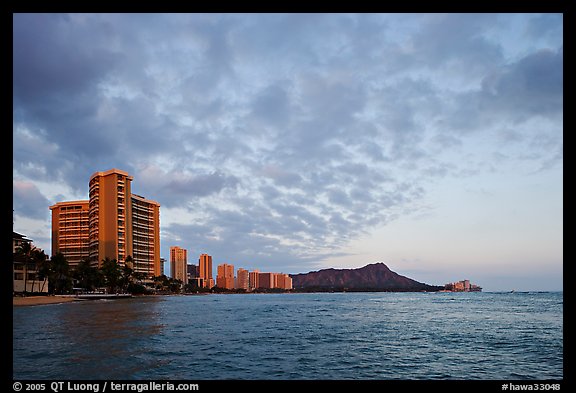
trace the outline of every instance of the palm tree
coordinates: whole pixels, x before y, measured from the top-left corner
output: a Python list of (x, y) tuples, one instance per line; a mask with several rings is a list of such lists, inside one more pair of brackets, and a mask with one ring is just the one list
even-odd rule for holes
[[(34, 268), (34, 273), (32, 285), (32, 292), (35, 292), (35, 286), (36, 278), (40, 279), (44, 279), (44, 276), (40, 277), (40, 271), (46, 263), (47, 257), (43, 250), (35, 247), (32, 250), (31, 260), (33, 264)], [(42, 289), (43, 291), (44, 286), (43, 284)]]
[(79, 263), (75, 270), (73, 274), (74, 276), (82, 287), (83, 288), (89, 291), (95, 290), (93, 289), (98, 286), (100, 277), (98, 276), (101, 274), (99, 270), (92, 266), (89, 259), (85, 259)]
[(41, 281), (42, 279), (42, 287), (40, 292), (44, 292), (45, 285), (47, 281), (49, 281), (50, 274), (51, 268), (52, 265), (50, 260), (45, 256), (44, 260), (40, 262), (39, 266), (38, 267), (38, 276)]
[(55, 293), (61, 293), (68, 289), (71, 285), (71, 280), (69, 274), (69, 265), (67, 260), (63, 254), (59, 252), (51, 258), (51, 273), (50, 275), (52, 279)]
[(32, 258), (32, 247), (30, 242), (23, 242), (16, 250), (15, 258), (23, 263), (24, 267), (24, 294), (28, 293), (27, 292), (27, 285), (28, 267), (28, 263)]
[(24, 271), (24, 293), (27, 294), (27, 284), (29, 273), (33, 272), (32, 292), (34, 292), (36, 277), (42, 265), (46, 264), (46, 255), (44, 251), (34, 246), (32, 246), (30, 242), (24, 242), (16, 249), (16, 258), (24, 263), (25, 268)]
[(102, 260), (102, 264), (100, 269), (104, 277), (105, 282), (110, 292), (116, 292), (118, 287), (121, 282), (122, 272), (118, 264), (116, 259), (111, 259), (107, 257)]
[(126, 265), (122, 268), (121, 285), (121, 287), (123, 291), (127, 290), (128, 286), (132, 280), (133, 279), (134, 271), (133, 269)]

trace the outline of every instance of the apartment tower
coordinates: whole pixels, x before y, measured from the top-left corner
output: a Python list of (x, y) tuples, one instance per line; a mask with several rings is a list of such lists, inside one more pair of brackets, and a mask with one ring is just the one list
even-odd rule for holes
[(292, 279), (288, 274), (280, 273), (275, 275), (275, 281), (276, 279), (275, 287), (278, 288), (286, 290), (291, 290), (292, 288)]
[(259, 287), (269, 289), (275, 288), (275, 283), (276, 285), (275, 279), (276, 273), (271, 273), (268, 272), (264, 273), (259, 273), (258, 278), (259, 276)]
[(170, 246), (170, 262), (171, 274), (172, 278), (179, 280), (186, 284), (188, 283), (187, 260), (187, 250), (176, 246)]
[(77, 201), (59, 202), (54, 205), (49, 207), (52, 213), (52, 255), (61, 252), (66, 258), (70, 266), (75, 267), (82, 261), (89, 258), (89, 201), (85, 200)]
[(226, 264), (222, 264), (217, 266), (217, 286), (221, 288), (230, 289), (234, 289), (234, 265)]
[(160, 255), (160, 246), (159, 215), (160, 204), (155, 201), (146, 199), (139, 195), (131, 194), (132, 228), (132, 255), (135, 271), (143, 273), (147, 276), (159, 276), (163, 274), (163, 270)]
[(89, 254), (92, 264), (99, 267), (105, 258), (116, 259), (119, 263), (123, 263), (126, 257), (132, 254), (132, 244), (130, 240), (132, 236), (132, 220), (130, 199), (131, 195), (131, 182), (134, 178), (123, 171), (114, 169), (104, 172), (96, 172), (90, 177), (89, 188), (90, 205), (89, 212), (89, 225), (90, 237)]
[(239, 289), (243, 289), (247, 291), (249, 290), (249, 274), (248, 270), (242, 268), (238, 268), (237, 273), (236, 285), (235, 287)]
[(259, 270), (249, 271), (249, 290), (254, 290), (259, 288), (260, 287), (259, 280)]
[(159, 224), (159, 203), (131, 193), (131, 182), (134, 178), (126, 172), (115, 168), (107, 171), (94, 173), (89, 179), (89, 201), (60, 202), (50, 207), (52, 211), (52, 256), (61, 251), (72, 266), (77, 265), (82, 259), (89, 259), (93, 267), (99, 267), (105, 258), (116, 259), (121, 266), (129, 256), (132, 260), (132, 266), (136, 272), (145, 273), (148, 277), (161, 275)]
[(205, 254), (201, 254), (199, 260), (199, 277), (201, 280), (203, 287), (208, 288), (212, 288), (214, 285), (212, 262), (212, 256)]

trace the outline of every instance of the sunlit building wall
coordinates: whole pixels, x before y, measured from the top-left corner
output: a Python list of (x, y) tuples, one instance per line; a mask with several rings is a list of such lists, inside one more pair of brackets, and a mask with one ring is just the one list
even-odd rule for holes
[(240, 289), (249, 290), (249, 274), (248, 270), (241, 268), (240, 267), (237, 271), (236, 276), (237, 276), (236, 283), (236, 288)]
[(265, 272), (267, 273), (259, 273), (259, 288), (271, 289), (276, 287), (275, 286), (276, 282), (275, 281), (276, 273), (271, 273)]
[(259, 270), (249, 271), (249, 290), (254, 290), (258, 288), (259, 288)]
[(183, 248), (176, 246), (170, 246), (170, 260), (171, 274), (172, 278), (182, 281), (183, 285), (188, 283), (187, 260), (187, 250)]
[(130, 192), (133, 178), (127, 172), (117, 169), (102, 172), (95, 172), (89, 179), (89, 201), (79, 201), (60, 202), (50, 207), (52, 211), (52, 255), (61, 251), (71, 266), (77, 265), (81, 260), (89, 259), (92, 266), (99, 267), (105, 258), (117, 260), (123, 266), (129, 256), (132, 260), (131, 267), (137, 272), (143, 273), (148, 277), (161, 275), (159, 209), (161, 204)]
[(89, 200), (76, 201), (59, 202), (49, 207), (52, 214), (52, 242), (51, 253), (54, 255), (60, 252), (64, 255), (71, 267), (75, 267), (82, 261), (89, 258)]
[(212, 256), (205, 254), (201, 254), (199, 260), (199, 277), (203, 286), (207, 288), (213, 288), (214, 284), (212, 268)]
[(217, 274), (216, 285), (221, 288), (230, 289), (234, 289), (234, 265), (228, 264), (220, 264), (217, 268)]

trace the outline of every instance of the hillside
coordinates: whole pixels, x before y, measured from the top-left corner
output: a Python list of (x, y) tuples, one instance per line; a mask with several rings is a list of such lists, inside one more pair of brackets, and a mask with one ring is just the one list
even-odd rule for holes
[(443, 288), (439, 286), (433, 286), (419, 282), (391, 271), (383, 262), (370, 264), (358, 269), (327, 269), (306, 273), (289, 275), (292, 277), (294, 289), (298, 290), (323, 291), (331, 290), (340, 291), (344, 290), (351, 291), (437, 291)]

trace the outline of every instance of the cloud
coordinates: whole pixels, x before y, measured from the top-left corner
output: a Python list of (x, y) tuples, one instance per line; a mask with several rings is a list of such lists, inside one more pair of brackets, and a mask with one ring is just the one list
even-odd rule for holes
[[(517, 16), (523, 23), (508, 24), (506, 15), (414, 14), (410, 15), (286, 14), (259, 15), (177, 14), (76, 14), (72, 15), (18, 14), (14, 15), (13, 62), (14, 176), (29, 186), (38, 181), (64, 184), (77, 194), (87, 193), (88, 177), (96, 171), (119, 167), (134, 175), (133, 191), (160, 203), (167, 216), (182, 210), (191, 222), (162, 220), (163, 247), (172, 239), (180, 239), (187, 247), (264, 263), (309, 264), (331, 255), (341, 255), (343, 245), (369, 231), (418, 210), (434, 180), (478, 171), (494, 157), (531, 161), (535, 168), (552, 168), (562, 161), (563, 51), (556, 17)], [(37, 219), (48, 206), (37, 188), (20, 185), (14, 192)], [(539, 34), (544, 38), (526, 43), (527, 38)], [(519, 47), (504, 36), (523, 40)]]
[(239, 179), (232, 175), (228, 175), (218, 171), (207, 173), (191, 173), (174, 170), (168, 172), (161, 168), (156, 166), (148, 166), (139, 169), (135, 175), (134, 188), (143, 189), (146, 193), (146, 197), (159, 201), (163, 207), (177, 207), (186, 206), (191, 203), (194, 209), (197, 205), (196, 201), (200, 198), (207, 197), (221, 192), (225, 190), (233, 192), (239, 183)]
[(13, 180), (13, 202), (14, 214), (19, 216), (42, 220), (47, 218), (49, 215), (49, 210), (50, 202), (33, 183), (21, 180)]
[(517, 61), (484, 78), (480, 97), (481, 105), (490, 105), (488, 109), (514, 115), (512, 121), (521, 121), (534, 115), (549, 116), (558, 116), (562, 114), (563, 106), (563, 51), (561, 49), (556, 51), (548, 50), (542, 50), (532, 53)]

